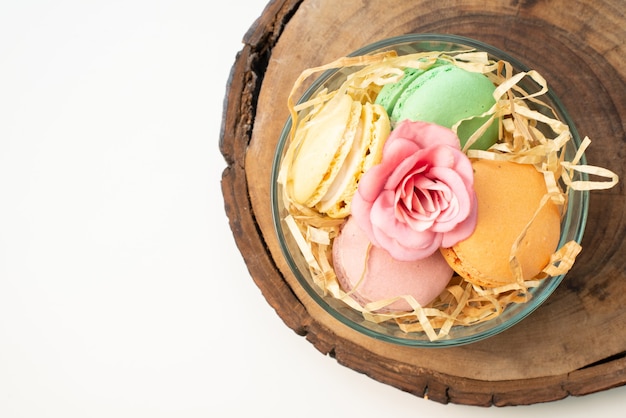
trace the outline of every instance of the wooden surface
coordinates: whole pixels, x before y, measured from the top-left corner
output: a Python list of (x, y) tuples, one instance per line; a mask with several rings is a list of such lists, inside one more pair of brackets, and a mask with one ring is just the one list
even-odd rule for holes
[[(226, 93), (220, 149), (228, 164), (221, 181), (225, 206), (234, 237), (254, 281), (285, 324), (314, 345), (323, 354), (332, 355), (339, 363), (399, 389), (437, 402), (476, 405), (513, 405), (543, 402), (605, 390), (626, 384), (626, 238), (623, 160), (626, 156), (626, 4), (621, 0), (587, 0), (517, 1), (513, 0), (439, 1), (288, 0), (271, 2), (243, 39), (245, 44), (234, 64)], [(442, 349), (405, 348), (372, 340), (343, 326), (315, 305), (291, 274), (280, 251), (272, 224), (269, 193), (271, 162), (279, 134), (288, 116), (285, 100), (294, 81), (303, 69), (323, 64), (377, 40), (402, 34), (428, 32), (467, 36), (499, 47), (542, 73), (570, 113), (581, 135), (593, 139), (587, 157), (590, 164), (609, 168), (620, 176), (621, 181), (614, 189), (592, 192), (583, 250), (570, 274), (547, 302), (521, 323), (494, 337), (466, 346)]]

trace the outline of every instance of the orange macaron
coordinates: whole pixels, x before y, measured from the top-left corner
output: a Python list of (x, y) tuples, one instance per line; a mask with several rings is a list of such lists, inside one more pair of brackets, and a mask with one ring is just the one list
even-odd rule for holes
[(476, 160), (472, 163), (474, 170), (474, 188), (477, 196), (478, 216), (476, 228), (471, 236), (450, 248), (442, 248), (441, 252), (448, 263), (459, 275), (469, 282), (483, 287), (492, 288), (514, 283), (519, 279), (528, 280), (535, 278), (548, 264), (559, 243), (561, 218), (559, 206), (550, 199), (546, 199), (547, 189), (543, 174), (531, 165), (504, 161), (488, 160)]

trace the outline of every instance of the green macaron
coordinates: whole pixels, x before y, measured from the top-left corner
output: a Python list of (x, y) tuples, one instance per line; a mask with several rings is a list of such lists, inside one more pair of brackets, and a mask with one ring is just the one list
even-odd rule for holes
[[(473, 118), (461, 123), (456, 131), (463, 147), (469, 138), (487, 121), (488, 117), (477, 117), (492, 108), (495, 103), (493, 95), (496, 86), (485, 75), (468, 71), (451, 64), (433, 66), (426, 70), (406, 69), (404, 77), (395, 83), (385, 85), (375, 101), (385, 107), (393, 124), (406, 119), (433, 123), (450, 128), (462, 119)], [(498, 140), (498, 123), (492, 123), (478, 140), (469, 148), (476, 149), (488, 149)]]

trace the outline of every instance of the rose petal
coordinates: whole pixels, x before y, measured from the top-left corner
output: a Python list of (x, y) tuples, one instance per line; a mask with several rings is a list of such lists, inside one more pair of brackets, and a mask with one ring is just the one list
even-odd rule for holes
[(383, 242), (393, 240), (397, 241), (406, 247), (424, 248), (429, 246), (429, 244), (436, 234), (429, 230), (421, 231), (418, 233), (409, 225), (393, 216), (394, 207), (393, 192), (387, 191), (381, 194), (371, 207), (370, 216), (370, 220), (376, 240), (385, 248)]
[[(411, 175), (416, 172), (423, 172), (428, 168), (421, 163), (420, 155), (420, 151), (416, 152), (397, 163), (395, 168), (391, 173), (385, 185), (385, 190), (393, 190), (397, 189), (408, 175)], [(384, 162), (389, 165), (394, 164), (394, 162)]]
[(398, 123), (392, 132), (388, 140), (397, 138), (399, 137), (411, 140), (420, 148), (428, 148), (437, 145), (446, 145), (460, 150), (460, 140), (452, 130), (439, 125), (424, 122), (405, 120)]
[(356, 195), (358, 194), (363, 199), (368, 202), (372, 203), (383, 189), (389, 175), (389, 173), (394, 169), (387, 164), (379, 164), (372, 167), (363, 174), (359, 182)]
[(469, 215), (472, 204), (472, 195), (468, 191), (463, 180), (456, 171), (447, 168), (435, 167), (429, 172), (436, 177), (441, 184), (445, 184), (452, 192), (452, 196), (446, 200), (451, 204), (446, 209), (441, 212), (434, 227), (437, 232), (446, 232), (452, 229)]
[(414, 141), (401, 137), (395, 136), (395, 131), (392, 131), (383, 148), (383, 152), (382, 157), (385, 162), (394, 166), (394, 167), (401, 163), (405, 159), (421, 149)]
[(431, 167), (439, 166), (440, 167), (452, 167), (455, 165), (457, 156), (458, 150), (450, 146), (435, 146), (422, 150), (422, 158), (427, 161)]
[[(468, 238), (474, 231), (476, 226), (477, 216), (477, 205), (472, 203), (470, 213), (466, 219), (462, 222), (457, 225), (454, 229), (448, 232), (442, 234), (443, 238), (441, 244), (442, 247), (447, 248), (451, 247), (464, 240)], [(475, 203), (475, 198), (473, 200)]]
[(423, 240), (423, 246), (408, 246), (393, 237), (386, 235), (384, 231), (380, 229), (375, 229), (375, 238), (380, 244), (379, 246), (388, 251), (393, 258), (403, 261), (413, 261), (425, 258), (433, 254), (440, 246), (443, 238), (442, 234), (434, 234), (427, 231), (423, 234), (422, 238), (428, 238)]

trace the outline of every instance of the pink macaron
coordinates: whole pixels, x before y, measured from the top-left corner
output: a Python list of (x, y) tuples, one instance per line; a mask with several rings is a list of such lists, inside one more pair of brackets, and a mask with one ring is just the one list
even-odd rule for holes
[[(445, 288), (453, 275), (453, 271), (438, 250), (432, 256), (416, 261), (400, 261), (393, 258), (383, 249), (372, 245), (365, 234), (350, 216), (334, 241), (332, 251), (334, 268), (340, 285), (345, 292), (349, 292), (353, 299), (362, 305), (372, 302), (404, 296), (412, 296), (421, 306), (425, 306), (438, 296)], [(403, 299), (399, 299), (379, 311), (384, 312), (400, 312), (413, 310), (407, 301)]]

